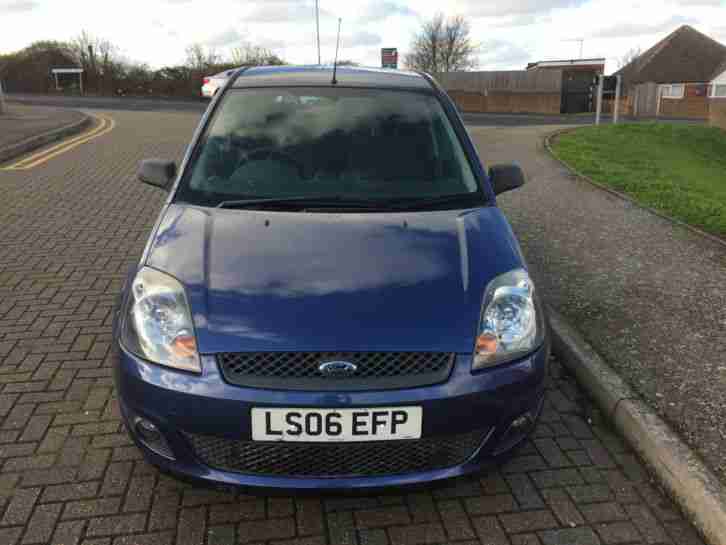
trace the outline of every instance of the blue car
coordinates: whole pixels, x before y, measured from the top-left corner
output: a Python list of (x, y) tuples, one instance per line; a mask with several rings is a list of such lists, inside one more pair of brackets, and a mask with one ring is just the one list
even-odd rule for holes
[(542, 409), (549, 343), (543, 308), (512, 230), (496, 203), (495, 194), (521, 186), (525, 178), (517, 165), (497, 165), (485, 173), (455, 107), (444, 91), (427, 74), (352, 68), (296, 67), (244, 69), (234, 74), (211, 102), (178, 170), (173, 162), (150, 158), (139, 165), (139, 180), (170, 192), (141, 258), (125, 281), (114, 323), (115, 377), (123, 418), (135, 442), (152, 463), (175, 475), (216, 484), (289, 489), (367, 488), (428, 482), (479, 471), (511, 450), (531, 432)]

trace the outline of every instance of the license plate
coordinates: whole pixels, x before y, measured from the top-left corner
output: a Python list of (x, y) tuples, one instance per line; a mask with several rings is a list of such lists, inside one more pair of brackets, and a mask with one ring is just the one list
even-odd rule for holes
[(376, 408), (330, 409), (279, 408), (252, 408), (252, 438), (256, 441), (320, 442), (354, 442), (416, 439), (421, 437), (422, 421), (422, 407), (378, 407)]

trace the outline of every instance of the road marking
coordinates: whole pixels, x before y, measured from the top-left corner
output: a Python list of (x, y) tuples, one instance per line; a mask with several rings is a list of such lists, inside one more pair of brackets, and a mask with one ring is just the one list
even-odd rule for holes
[(71, 150), (81, 145), (110, 132), (115, 126), (115, 119), (105, 116), (93, 116), (99, 120), (99, 124), (85, 133), (33, 154), (20, 160), (13, 164), (6, 167), (0, 167), (0, 170), (27, 170), (40, 165), (61, 154)]

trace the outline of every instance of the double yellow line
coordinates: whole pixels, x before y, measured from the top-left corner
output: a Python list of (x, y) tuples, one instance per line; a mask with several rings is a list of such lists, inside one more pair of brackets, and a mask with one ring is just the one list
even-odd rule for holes
[(28, 156), (6, 167), (0, 167), (0, 170), (27, 170), (40, 165), (63, 153), (110, 132), (115, 126), (115, 121), (110, 117), (99, 115), (100, 116), (92, 116), (98, 120), (98, 124), (90, 130), (80, 135)]

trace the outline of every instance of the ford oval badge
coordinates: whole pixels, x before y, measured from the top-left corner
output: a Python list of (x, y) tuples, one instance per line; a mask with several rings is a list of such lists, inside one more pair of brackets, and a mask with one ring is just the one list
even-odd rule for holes
[(354, 375), (357, 370), (357, 365), (346, 361), (329, 361), (320, 364), (318, 368), (322, 375), (331, 378), (345, 378)]

